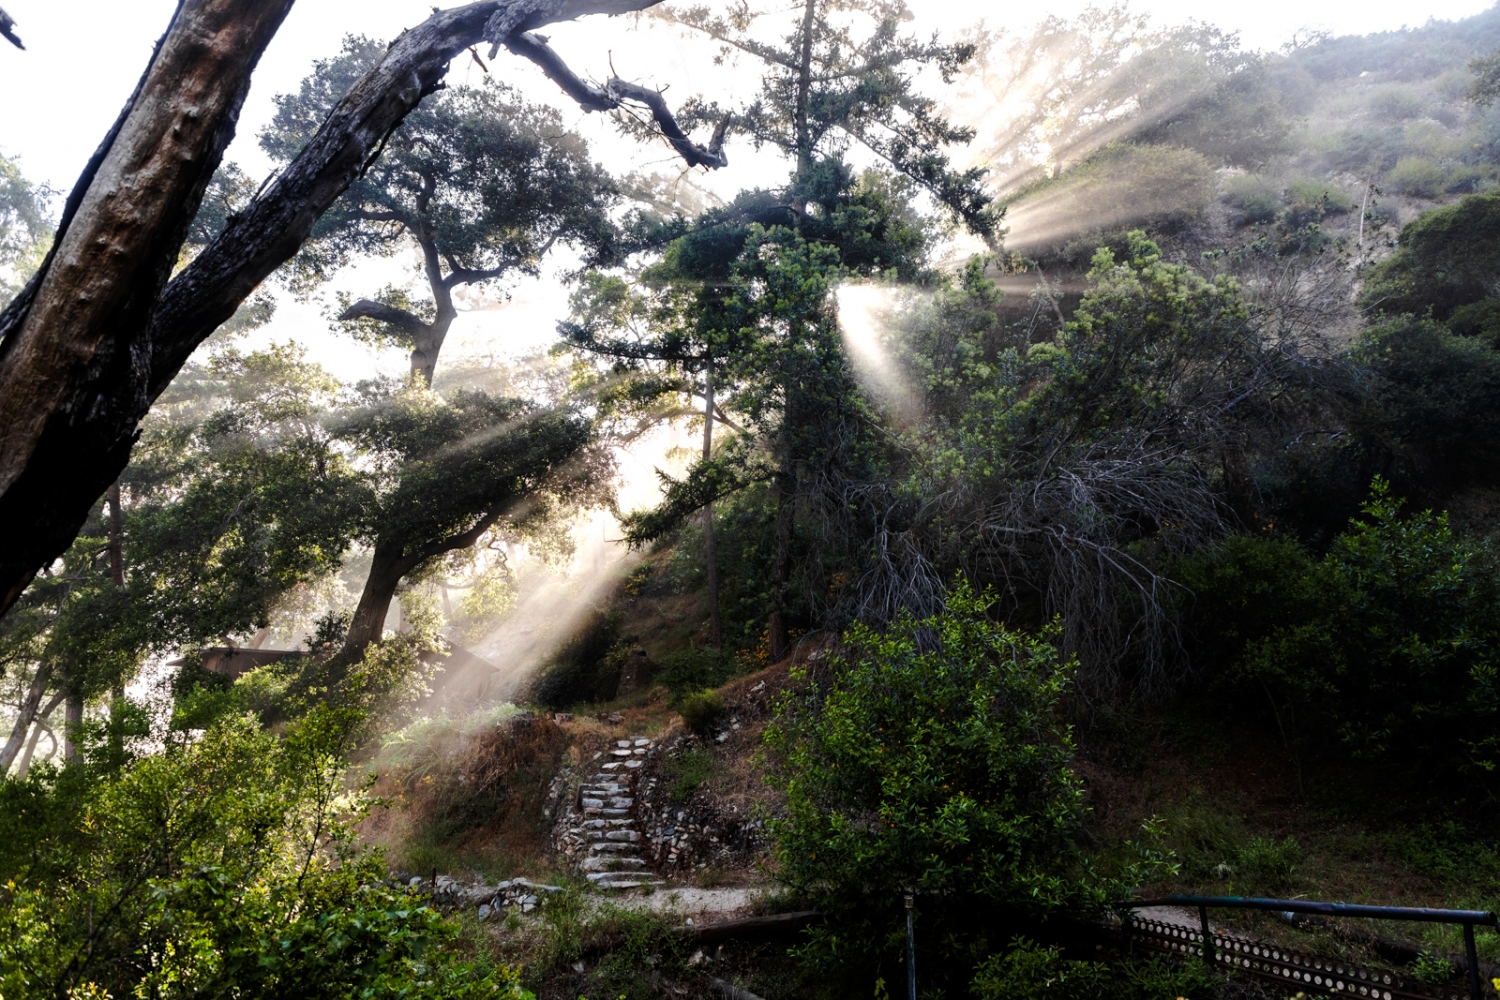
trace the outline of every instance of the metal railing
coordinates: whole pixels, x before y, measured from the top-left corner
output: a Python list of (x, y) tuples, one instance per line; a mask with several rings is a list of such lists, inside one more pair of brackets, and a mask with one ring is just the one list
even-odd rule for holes
[[(1199, 914), (1202, 938), (1202, 958), (1211, 972), (1216, 966), (1217, 958), (1214, 935), (1210, 930), (1207, 911), (1212, 908), (1260, 910), (1288, 914), (1298, 913), (1327, 916), (1453, 924), (1462, 925), (1465, 943), (1470, 1000), (1483, 1000), (1474, 933), (1475, 926), (1500, 927), (1496, 914), (1488, 911), (1379, 906), (1299, 900), (1287, 900), (1247, 897), (1225, 897), (1170, 895), (1159, 899), (1125, 901), (1114, 904), (1116, 909), (1133, 910), (1151, 907), (1172, 906), (1196, 908)], [(1344, 979), (1329, 976), (1329, 992), (1342, 992), (1346, 989)], [(1251, 960), (1231, 956), (1230, 964), (1256, 964)], [(1243, 952), (1246, 942), (1236, 942), (1236, 950)], [(1388, 990), (1383, 996), (1389, 1000), (1392, 996)], [(1360, 995), (1373, 995), (1366, 989)], [(1352, 977), (1349, 985), (1357, 985)]]

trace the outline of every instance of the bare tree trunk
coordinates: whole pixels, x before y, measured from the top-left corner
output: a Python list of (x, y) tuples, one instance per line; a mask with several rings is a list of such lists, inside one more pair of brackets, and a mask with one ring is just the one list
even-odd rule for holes
[(772, 663), (778, 662), (786, 656), (790, 649), (789, 631), (786, 621), (786, 606), (790, 579), (791, 553), (795, 507), (795, 481), (789, 456), (783, 459), (782, 467), (775, 479), (777, 498), (777, 515), (773, 564), (773, 584), (772, 607), (768, 626), (769, 654)]
[[(715, 649), (721, 649), (723, 644), (715, 544), (714, 505), (711, 500), (705, 506), (702, 514), (705, 546), (705, 568), (710, 616), (710, 642)], [(703, 461), (711, 461), (715, 400), (711, 351), (705, 365), (705, 395)]]
[(33, 281), (0, 316), (0, 522), (27, 526), (0, 543), (0, 613), (14, 602), (38, 568), (67, 548), (92, 506), (128, 461), (137, 421), (147, 405), (153, 352), (139, 337), (148, 324), (206, 188), (233, 133), (253, 68), (290, 8), (292, 0), (183, 0), (129, 104), (70, 199), (52, 251)]
[(18, 715), (11, 734), (0, 754), (0, 775), (7, 774), (20, 751), (29, 729), (36, 716), (54, 669), (49, 661), (39, 664), (35, 674), (19, 707)]
[(381, 638), (392, 600), (403, 576), (414, 568), (414, 562), (395, 549), (377, 543), (372, 560), (371, 568), (353, 616), (341, 655), (346, 662), (353, 663), (362, 658), (369, 645)]
[(120, 588), (125, 585), (123, 559), (123, 515), (120, 486), (117, 479), (110, 487), (107, 494), (108, 503), (110, 508), (109, 535), (109, 552), (112, 580), (115, 587)]
[(809, 99), (811, 83), (811, 60), (817, 0), (804, 0), (804, 12), (801, 26), (799, 62), (794, 108), (799, 180), (804, 180), (811, 169), (813, 152), (809, 120)]
[[(109, 554), (113, 584), (117, 588), (123, 588), (125, 583), (123, 557), (123, 512), (120, 485), (118, 479), (108, 488), (107, 497), (110, 510), (109, 531)], [(116, 760), (123, 758), (123, 712), (125, 697), (124, 685), (122, 680), (112, 689), (110, 707), (110, 740)]]
[(79, 730), (83, 721), (84, 701), (82, 694), (70, 679), (70, 685), (66, 693), (64, 725), (64, 759), (67, 764), (78, 762), (81, 758), (79, 743)]
[(46, 725), (47, 720), (63, 698), (63, 693), (58, 693), (39, 712), (34, 723), (34, 727), (16, 771), (16, 780), (24, 780), (29, 771), (36, 747), (42, 734), (46, 732), (53, 741), (53, 748), (49, 752), (49, 757), (56, 752), (57, 744), (55, 735)]
[(436, 307), (436, 314), (432, 323), (427, 325), (423, 335), (417, 342), (411, 354), (411, 371), (414, 376), (420, 376), (429, 390), (433, 384), (436, 363), (447, 334), (457, 314), (450, 289), (442, 274), (434, 235), (425, 231), (419, 240), (424, 260), (424, 266)]

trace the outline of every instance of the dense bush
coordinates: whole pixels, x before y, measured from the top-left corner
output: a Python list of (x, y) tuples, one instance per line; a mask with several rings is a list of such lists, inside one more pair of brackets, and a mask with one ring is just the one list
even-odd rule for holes
[(1239, 211), (1247, 223), (1261, 223), (1273, 220), (1280, 207), (1281, 193), (1275, 183), (1257, 174), (1241, 174), (1228, 177), (1224, 183), (1225, 196), (1229, 203)]
[(0, 783), (0, 878), (7, 888), (0, 914), (0, 991), (15, 997), (96, 995), (174, 997), (348, 998), (386, 996), (441, 998), (520, 998), (522, 994), (511, 970), (468, 967), (441, 947), (456, 931), (421, 899), (389, 886), (381, 855), (357, 848), (345, 818), (366, 804), (346, 799), (342, 761), (357, 714), (319, 709), (302, 718), (279, 739), (244, 718), (223, 718), (195, 742), (177, 742), (114, 773), (36, 768), (26, 780)]
[(1445, 320), (1456, 308), (1486, 298), (1500, 273), (1500, 191), (1468, 196), (1457, 203), (1429, 211), (1401, 229), (1398, 251), (1371, 271), (1360, 301), (1367, 310), (1421, 315), (1430, 310), (1436, 319)]
[(1404, 157), (1396, 163), (1387, 176), (1388, 183), (1396, 190), (1415, 197), (1432, 198), (1438, 195), (1444, 188), (1444, 175), (1438, 164), (1429, 159), (1421, 157)]
[(672, 706), (682, 717), (689, 730), (696, 734), (706, 734), (723, 709), (723, 698), (714, 690), (701, 690), (686, 694), (675, 700)]
[(1500, 354), (1482, 337), (1462, 337), (1431, 321), (1403, 318), (1373, 327), (1363, 334), (1352, 355), (1372, 375), (1369, 403), (1351, 418), (1361, 447), (1370, 450), (1405, 492), (1419, 492), (1428, 503), (1463, 485), (1494, 483), (1500, 470)]
[(814, 936), (812, 953), (851, 960), (882, 957), (881, 940), (904, 924), (902, 893), (916, 892), (920, 940), (943, 942), (944, 977), (964, 978), (966, 948), (977, 947), (1008, 920), (1034, 919), (1059, 907), (1101, 901), (1109, 887), (1093, 878), (1072, 838), (1083, 818), (1082, 787), (1070, 768), (1072, 737), (1057, 712), (1070, 672), (1047, 636), (1032, 638), (1008, 631), (985, 614), (994, 597), (975, 593), (962, 581), (950, 594), (947, 611), (925, 621), (903, 616), (883, 635), (858, 625), (848, 630), (836, 655), (798, 671), (799, 690), (783, 699), (768, 738), (776, 782), (787, 794), (786, 818), (773, 824), (780, 878), (835, 918)]
[(1500, 747), (1494, 724), (1500, 716), (1500, 567), (1489, 544), (1455, 536), (1444, 515), (1423, 512), (1403, 519), (1386, 483), (1376, 480), (1362, 513), (1318, 561), (1297, 553), (1289, 543), (1239, 539), (1205, 555), (1182, 577), (1199, 596), (1194, 625), (1206, 648), (1225, 655), (1220, 681), (1269, 706), (1278, 726), (1290, 736), (1378, 764), (1391, 787), (1479, 804), (1492, 794)]
[(1293, 180), (1287, 184), (1285, 191), (1286, 208), (1283, 213), (1283, 220), (1288, 226), (1295, 228), (1319, 221), (1326, 215), (1346, 213), (1354, 207), (1353, 201), (1341, 186), (1327, 182), (1302, 178)]
[(1163, 998), (1204, 998), (1210, 996), (1216, 981), (1196, 962), (1177, 963), (1158, 958), (1110, 964), (1094, 961), (1065, 958), (1058, 947), (1042, 947), (1020, 936), (1012, 941), (1009, 951), (993, 955), (978, 968), (971, 988), (975, 1000), (1159, 1000)]

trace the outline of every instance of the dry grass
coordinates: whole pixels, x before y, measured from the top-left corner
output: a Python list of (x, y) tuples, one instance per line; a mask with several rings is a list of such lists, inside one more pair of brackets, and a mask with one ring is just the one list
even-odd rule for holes
[(552, 865), (545, 854), (549, 823), (542, 813), (549, 787), (566, 753), (569, 738), (556, 723), (513, 711), (490, 710), (457, 720), (444, 717), (421, 721), (395, 735), (369, 765), (376, 777), (374, 790), (389, 806), (372, 814), (360, 827), (366, 841), (385, 847), (393, 868), (430, 876), (433, 872), (455, 874), (467, 870), (498, 878), (521, 873), (540, 875)]

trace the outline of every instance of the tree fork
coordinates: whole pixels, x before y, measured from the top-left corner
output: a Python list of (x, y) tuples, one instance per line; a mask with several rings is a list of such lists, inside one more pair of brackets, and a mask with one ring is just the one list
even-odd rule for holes
[(439, 87), (451, 60), (504, 24), (512, 34), (593, 13), (620, 14), (653, 6), (658, 0), (490, 0), (435, 14), (394, 41), (383, 59), (346, 94), (302, 153), (179, 275), (167, 283), (191, 221), (231, 137), (256, 63), (290, 9), (292, 0), (184, 0), (130, 102), (70, 196), (56, 243), (39, 273), (0, 317), (0, 517), (28, 530), (8, 533), (0, 547), (0, 615), (12, 606), (38, 570), (65, 551), (100, 496), (128, 463), (140, 420), (200, 343), (219, 327), (270, 273), (296, 253), (317, 221), (380, 149), (383, 141), (424, 97)]
[(0, 321), (0, 518), (28, 529), (11, 533), (0, 552), (0, 613), (12, 605), (36, 571), (67, 548), (95, 501), (126, 465), (140, 419), (155, 394), (148, 391), (152, 342), (141, 340), (208, 183), (233, 133), (254, 66), (290, 9), (291, 0), (184, 0), (119, 122), (76, 190), (47, 264)]

